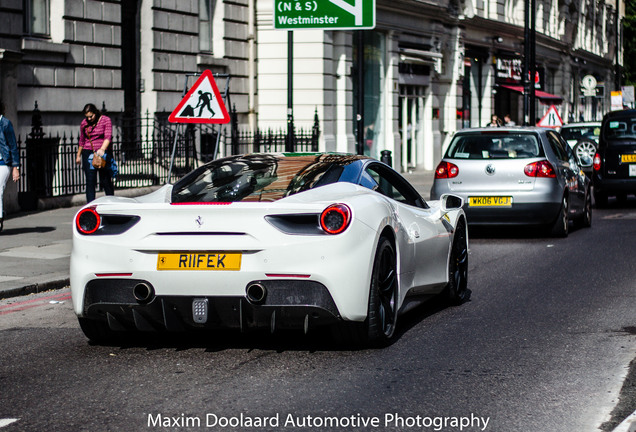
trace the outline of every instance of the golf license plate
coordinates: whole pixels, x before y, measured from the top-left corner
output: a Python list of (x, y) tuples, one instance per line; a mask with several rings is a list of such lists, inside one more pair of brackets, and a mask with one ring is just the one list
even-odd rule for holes
[(636, 154), (622, 154), (621, 157), (621, 162), (624, 163), (631, 163), (636, 162)]
[(206, 270), (210, 271), (231, 270), (233, 271), (240, 270), (241, 264), (241, 253), (215, 252), (181, 252), (179, 253), (162, 253), (158, 255), (157, 266), (157, 270)]
[(512, 196), (483, 196), (481, 197), (469, 197), (469, 207), (510, 207), (512, 204)]

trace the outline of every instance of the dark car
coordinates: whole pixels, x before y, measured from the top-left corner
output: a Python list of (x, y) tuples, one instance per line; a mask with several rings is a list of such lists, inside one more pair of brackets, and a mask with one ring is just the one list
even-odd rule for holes
[(607, 205), (609, 196), (615, 196), (620, 200), (625, 199), (628, 194), (636, 194), (636, 110), (612, 111), (605, 115), (602, 124), (598, 150), (594, 157), (593, 168), (593, 182), (596, 205), (600, 207)]

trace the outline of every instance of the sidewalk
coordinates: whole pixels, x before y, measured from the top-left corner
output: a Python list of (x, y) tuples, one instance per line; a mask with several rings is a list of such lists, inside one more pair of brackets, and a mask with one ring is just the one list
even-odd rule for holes
[[(72, 227), (74, 216), (85, 200), (84, 196), (78, 195), (64, 201), (74, 205), (70, 207), (12, 214), (5, 217), (4, 230), (0, 235), (0, 298), (4, 298), (62, 288), (69, 285), (69, 263), (72, 244)], [(418, 171), (404, 174), (425, 199), (429, 198), (433, 175), (432, 171)], [(148, 188), (135, 190), (122, 190), (114, 192), (119, 196), (136, 196), (150, 192)]]

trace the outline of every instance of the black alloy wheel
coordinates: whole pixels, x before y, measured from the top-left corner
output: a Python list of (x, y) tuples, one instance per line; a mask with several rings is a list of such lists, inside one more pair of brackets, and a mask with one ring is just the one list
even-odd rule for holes
[(559, 237), (563, 238), (568, 236), (569, 230), (569, 202), (567, 196), (563, 196), (562, 203), (559, 212), (556, 219), (553, 224), (551, 231), (551, 235), (554, 237)]
[(391, 241), (385, 237), (381, 237), (376, 251), (371, 280), (367, 325), (367, 337), (370, 344), (384, 345), (389, 343), (394, 334), (397, 320), (398, 288), (396, 254)]
[(454, 236), (449, 265), (449, 281), (447, 287), (447, 292), (448, 300), (451, 304), (458, 305), (467, 300), (469, 291), (467, 287), (468, 273), (468, 245), (466, 233), (465, 223), (462, 219), (457, 225)]
[(579, 225), (582, 227), (587, 228), (591, 227), (592, 223), (592, 205), (591, 190), (588, 189), (586, 194), (585, 203), (584, 207), (583, 212), (579, 220)]

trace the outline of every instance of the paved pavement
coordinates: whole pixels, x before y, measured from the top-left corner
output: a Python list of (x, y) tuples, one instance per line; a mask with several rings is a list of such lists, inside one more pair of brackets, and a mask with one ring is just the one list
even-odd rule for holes
[[(74, 217), (80, 206), (85, 203), (85, 198), (79, 194), (64, 202), (72, 207), (56, 208), (38, 211), (10, 214), (5, 218), (4, 229), (0, 236), (0, 299), (61, 288), (69, 285), (69, 263), (72, 244), (72, 225)], [(405, 177), (418, 189), (424, 198), (428, 199), (434, 173), (427, 171), (418, 171), (413, 173), (406, 173)], [(147, 189), (115, 191), (115, 195), (137, 196), (150, 191)], [(55, 206), (56, 202), (51, 200), (42, 205)]]

